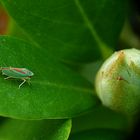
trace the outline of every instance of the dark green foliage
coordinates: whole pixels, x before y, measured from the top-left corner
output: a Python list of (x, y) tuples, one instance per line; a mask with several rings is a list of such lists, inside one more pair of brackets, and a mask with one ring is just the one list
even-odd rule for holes
[(70, 140), (124, 140), (126, 138), (126, 134), (120, 131), (111, 129), (94, 129), (96, 130), (92, 129), (94, 130), (85, 131), (78, 133), (72, 135), (69, 139)]
[[(0, 36), (0, 67), (24, 67), (34, 72), (34, 75), (31, 79), (31, 85), (25, 84), (19, 90), (18, 87), (21, 81), (13, 79), (4, 80), (4, 76), (0, 75), (0, 115), (12, 118), (10, 119), (1, 119), (0, 123), (0, 139), (5, 140), (67, 140), (70, 134), (70, 140), (122, 140), (123, 135), (124, 133), (119, 131), (125, 129), (124, 125), (126, 122), (120, 114), (116, 114), (104, 108), (100, 108), (100, 102), (96, 95), (93, 83), (96, 73), (101, 62), (116, 49), (117, 44), (124, 22), (126, 10), (126, 0), (58, 0), (1, 0), (6, 9), (16, 25), (10, 35), (16, 35), (16, 37), (6, 36)], [(71, 120), (63, 120), (66, 118), (72, 118), (73, 122), (73, 126), (71, 134)], [(87, 64), (86, 69), (79, 65), (84, 63)], [(69, 64), (73, 65), (73, 70), (70, 69)], [(93, 62), (92, 66), (88, 65), (88, 62)], [(107, 118), (102, 119), (103, 115)], [(73, 71), (78, 68), (79, 71)], [(63, 61), (67, 65), (62, 64)]]
[(56, 2), (55, 0), (42, 0), (40, 1), (36, 0), (32, 1), (26, 0), (2, 0), (4, 4), (8, 9), (10, 14), (23, 29), (27, 33), (29, 38), (36, 44), (40, 45), (43, 49), (53, 55), (57, 60), (61, 58), (64, 61), (73, 61), (74, 63), (79, 62), (87, 62), (107, 56), (109, 52), (105, 52), (112, 48), (116, 47), (116, 44), (124, 21), (126, 6), (125, 0), (114, 0), (116, 1), (108, 0), (99, 0), (101, 1), (96, 0), (90, 1), (92, 0), (60, 0)]

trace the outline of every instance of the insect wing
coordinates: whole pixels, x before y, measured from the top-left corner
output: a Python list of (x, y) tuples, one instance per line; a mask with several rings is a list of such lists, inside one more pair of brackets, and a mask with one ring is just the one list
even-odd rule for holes
[(3, 68), (2, 71), (3, 74), (9, 76), (10, 77), (17, 78), (28, 77), (28, 74), (27, 76), (26, 72), (23, 71), (23, 68)]

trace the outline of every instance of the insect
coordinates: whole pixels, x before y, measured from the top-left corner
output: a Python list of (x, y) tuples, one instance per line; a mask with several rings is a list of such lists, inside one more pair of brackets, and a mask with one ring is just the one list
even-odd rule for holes
[(31, 78), (34, 74), (33, 72), (25, 68), (21, 68), (7, 67), (1, 67), (0, 70), (2, 71), (2, 75), (6, 75), (7, 77), (3, 79), (15, 78), (13, 79), (19, 79), (23, 80), (21, 84), (19, 85), (19, 89), (27, 80), (28, 84)]

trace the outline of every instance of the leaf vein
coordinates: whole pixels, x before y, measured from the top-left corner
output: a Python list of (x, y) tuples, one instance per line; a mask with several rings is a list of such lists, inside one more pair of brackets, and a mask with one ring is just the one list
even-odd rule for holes
[(77, 91), (89, 93), (93, 93), (93, 90), (91, 89), (86, 88), (76, 87), (71, 85), (69, 86), (61, 84), (53, 83), (49, 82), (45, 82), (39, 81), (38, 82), (32, 81), (32, 83), (39, 83), (43, 85), (51, 86), (64, 89), (72, 89)]

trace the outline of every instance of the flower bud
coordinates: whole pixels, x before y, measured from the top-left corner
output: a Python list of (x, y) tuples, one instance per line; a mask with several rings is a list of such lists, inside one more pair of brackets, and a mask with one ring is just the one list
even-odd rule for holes
[(137, 113), (140, 109), (140, 50), (134, 49), (125, 49), (127, 50), (122, 50), (114, 53), (111, 57), (106, 60), (102, 66), (97, 74), (96, 79), (96, 86), (95, 84), (97, 94), (100, 99), (104, 105), (116, 111), (124, 113), (129, 115), (133, 115)]

